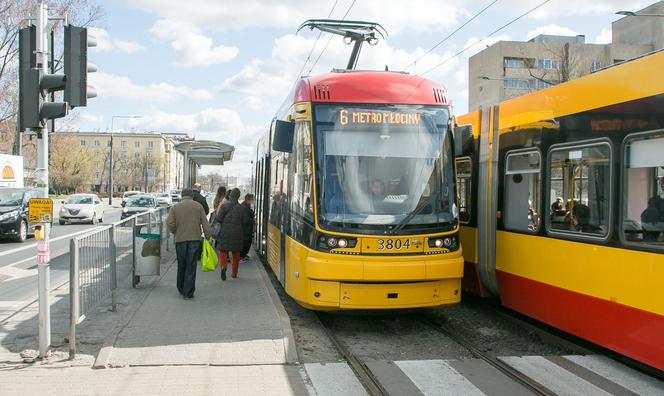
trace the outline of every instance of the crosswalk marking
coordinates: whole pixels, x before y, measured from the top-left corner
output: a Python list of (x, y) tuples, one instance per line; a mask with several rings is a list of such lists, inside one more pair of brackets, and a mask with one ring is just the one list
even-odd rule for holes
[(422, 361), (397, 361), (395, 362), (399, 367), (425, 395), (448, 395), (481, 396), (485, 394), (443, 360), (424, 360)]
[[(415, 360), (393, 361), (370, 360), (365, 362), (365, 367), (369, 369), (382, 388), (390, 395), (492, 395), (525, 396), (531, 394), (529, 390), (502, 372), (481, 359), (465, 359), (463, 360)], [(606, 357), (593, 355), (583, 356), (511, 356), (498, 358), (558, 395), (618, 395), (622, 396), (647, 395), (664, 395), (664, 382), (658, 380), (636, 371)], [(367, 395), (347, 363), (308, 364), (304, 365), (317, 395)]]
[(593, 371), (602, 376), (610, 379), (614, 382), (632, 391), (641, 395), (660, 395), (664, 394), (664, 383), (623, 365), (604, 356), (591, 355), (585, 356), (574, 355), (572, 356), (565, 356), (565, 358), (588, 369)]
[(318, 396), (335, 396), (339, 395), (358, 396), (366, 396), (367, 393), (347, 363), (306, 363), (304, 367)]
[(610, 395), (608, 393), (557, 365), (541, 356), (531, 356), (517, 357), (514, 356), (510, 357), (501, 357), (500, 359), (559, 395)]

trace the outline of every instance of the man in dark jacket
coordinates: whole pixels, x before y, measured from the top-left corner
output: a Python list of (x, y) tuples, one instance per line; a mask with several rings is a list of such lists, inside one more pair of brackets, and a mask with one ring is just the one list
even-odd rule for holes
[(250, 193), (246, 193), (244, 200), (241, 204), (242, 208), (245, 210), (247, 223), (243, 227), (243, 245), (242, 250), (240, 253), (241, 261), (246, 261), (252, 242), (254, 230), (254, 222), (255, 214), (252, 208), (254, 197), (254, 195)]
[(196, 260), (200, 258), (201, 242), (201, 232), (203, 232), (206, 238), (210, 237), (211, 231), (205, 214), (201, 205), (193, 201), (192, 196), (192, 190), (187, 188), (182, 190), (182, 200), (171, 209), (167, 218), (166, 223), (169, 231), (175, 235), (176, 255), (178, 264), (177, 277), (177, 288), (181, 295), (186, 299), (193, 298), (195, 289), (196, 271)]
[(209, 207), (206, 199), (201, 193), (202, 187), (200, 183), (195, 183), (193, 186), (193, 200), (198, 203), (202, 205), (206, 216), (209, 214)]
[(230, 192), (229, 201), (222, 203), (217, 212), (216, 220), (221, 224), (221, 231), (219, 237), (216, 242), (216, 248), (219, 252), (222, 270), (221, 275), (221, 280), (226, 280), (226, 272), (228, 261), (228, 253), (232, 253), (232, 269), (231, 276), (236, 279), (238, 272), (239, 262), (243, 244), (243, 231), (244, 225), (248, 222), (247, 213), (238, 202), (240, 195), (240, 190), (235, 188)]

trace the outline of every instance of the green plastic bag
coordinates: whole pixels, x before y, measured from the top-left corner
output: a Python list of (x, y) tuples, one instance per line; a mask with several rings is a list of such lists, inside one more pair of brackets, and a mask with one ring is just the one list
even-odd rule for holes
[(218, 258), (216, 253), (214, 249), (209, 240), (205, 239), (203, 243), (203, 250), (201, 259), (202, 265), (202, 272), (211, 272), (215, 271), (218, 265)]

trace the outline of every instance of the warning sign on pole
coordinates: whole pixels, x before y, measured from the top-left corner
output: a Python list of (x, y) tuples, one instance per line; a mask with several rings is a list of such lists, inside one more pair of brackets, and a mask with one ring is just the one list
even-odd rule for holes
[(29, 223), (52, 223), (53, 217), (53, 203), (52, 199), (48, 198), (33, 198), (29, 200)]

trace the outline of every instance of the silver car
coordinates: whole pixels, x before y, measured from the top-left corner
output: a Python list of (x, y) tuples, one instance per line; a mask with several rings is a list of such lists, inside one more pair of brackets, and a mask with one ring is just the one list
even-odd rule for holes
[(171, 196), (169, 193), (161, 192), (153, 194), (156, 200), (158, 205), (163, 206), (171, 206), (173, 203)]

